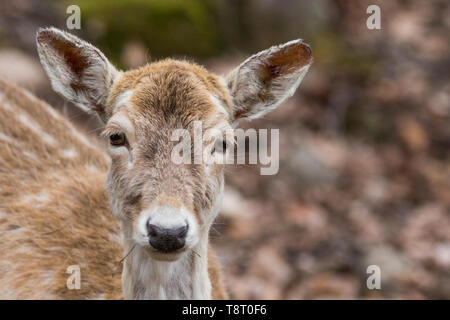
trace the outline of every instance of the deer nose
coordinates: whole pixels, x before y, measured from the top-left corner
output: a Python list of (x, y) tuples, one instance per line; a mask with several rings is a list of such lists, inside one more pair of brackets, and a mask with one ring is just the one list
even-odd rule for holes
[(154, 248), (162, 252), (168, 253), (173, 252), (184, 247), (185, 243), (188, 226), (184, 226), (176, 228), (162, 228), (148, 222), (147, 226), (149, 238), (149, 244)]

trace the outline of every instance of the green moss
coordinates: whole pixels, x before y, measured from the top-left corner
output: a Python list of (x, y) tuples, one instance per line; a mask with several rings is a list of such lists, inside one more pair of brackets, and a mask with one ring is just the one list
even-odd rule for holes
[(221, 43), (217, 24), (210, 6), (211, 2), (202, 0), (126, 0), (122, 1), (102, 0), (82, 0), (74, 2), (81, 7), (82, 31), (89, 40), (90, 34), (89, 26), (93, 23), (101, 24), (103, 31), (98, 39), (91, 39), (109, 54), (111, 55), (112, 59), (118, 61), (124, 45), (128, 40), (135, 40), (142, 41), (145, 46), (149, 48), (149, 52), (152, 57), (158, 57), (178, 55), (184, 55), (200, 57), (211, 56), (218, 53), (221, 48)]
[(372, 75), (377, 69), (377, 59), (371, 53), (358, 50), (359, 48), (344, 42), (336, 33), (329, 30), (322, 30), (315, 33), (312, 42), (312, 46), (314, 50), (314, 56), (316, 61), (351, 75), (363, 75), (366, 77)]

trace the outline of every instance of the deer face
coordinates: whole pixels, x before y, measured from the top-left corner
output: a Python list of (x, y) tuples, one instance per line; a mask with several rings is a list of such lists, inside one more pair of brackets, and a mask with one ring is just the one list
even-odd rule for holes
[[(109, 151), (112, 160), (107, 183), (115, 214), (123, 223), (125, 234), (138, 244), (147, 248), (152, 255), (160, 259), (172, 259), (178, 257), (180, 253), (195, 247), (201, 237), (206, 237), (212, 221), (217, 213), (223, 187), (223, 165), (215, 163), (189, 163), (178, 164), (173, 161), (173, 150), (177, 143), (172, 138), (175, 129), (183, 129), (190, 137), (194, 137), (195, 123), (200, 123), (203, 131), (214, 129), (221, 133), (230, 127), (229, 99), (225, 88), (219, 83), (219, 79), (197, 66), (183, 62), (166, 60), (121, 75), (113, 87), (106, 108), (112, 112), (108, 118), (103, 135), (109, 140)], [(200, 142), (204, 151), (208, 153), (221, 152), (213, 147), (222, 141), (220, 135)], [(189, 149), (194, 149), (194, 139), (189, 139)]]
[[(125, 242), (145, 248), (152, 257), (159, 260), (176, 260), (186, 251), (193, 249), (200, 243), (206, 243), (210, 226), (218, 211), (223, 190), (223, 165), (217, 162), (195, 161), (194, 157), (199, 147), (202, 155), (214, 156), (227, 150), (216, 146), (231, 145), (224, 133), (242, 119), (252, 119), (263, 115), (275, 108), (294, 93), (312, 61), (310, 48), (299, 39), (261, 52), (251, 57), (224, 78), (219, 77), (194, 64), (181, 61), (165, 60), (126, 72), (118, 72), (97, 48), (67, 33), (52, 28), (39, 31), (37, 39), (39, 56), (55, 91), (82, 108), (99, 116), (105, 124), (103, 136), (108, 140), (111, 163), (106, 183), (114, 214), (121, 222)], [(192, 161), (180, 163), (174, 161), (174, 147), (180, 142), (172, 140), (174, 131), (182, 129), (190, 136), (188, 149), (193, 150)], [(215, 134), (203, 136), (200, 141), (195, 139), (197, 123), (203, 133), (212, 129)]]

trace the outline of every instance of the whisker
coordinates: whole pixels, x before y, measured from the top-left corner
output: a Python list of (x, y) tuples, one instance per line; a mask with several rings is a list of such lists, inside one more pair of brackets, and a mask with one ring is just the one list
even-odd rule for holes
[(201, 258), (201, 255), (197, 252), (195, 250), (191, 249), (194, 253), (195, 254), (200, 258)]
[(136, 244), (134, 244), (132, 248), (130, 250), (116, 265), (113, 269), (112, 274), (112, 276), (113, 278), (118, 268), (128, 256), (133, 250), (135, 248)]

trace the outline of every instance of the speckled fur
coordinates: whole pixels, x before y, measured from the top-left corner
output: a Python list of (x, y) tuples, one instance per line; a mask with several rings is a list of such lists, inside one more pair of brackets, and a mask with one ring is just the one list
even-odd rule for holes
[[(104, 188), (104, 181), (109, 160), (91, 139), (86, 138), (57, 111), (24, 90), (0, 80), (0, 245), (0, 299), (117, 299), (122, 297), (120, 273), (113, 278), (111, 274), (115, 265), (123, 256), (118, 224), (112, 214)], [(66, 272), (67, 266), (78, 264), (81, 270), (81, 290), (67, 290), (66, 281), (69, 276)], [(42, 141), (41, 136), (23, 125), (18, 118), (23, 115), (35, 123), (37, 128), (51, 136), (56, 143), (52, 145)], [(64, 150), (72, 150), (69, 158), (65, 157)]]

